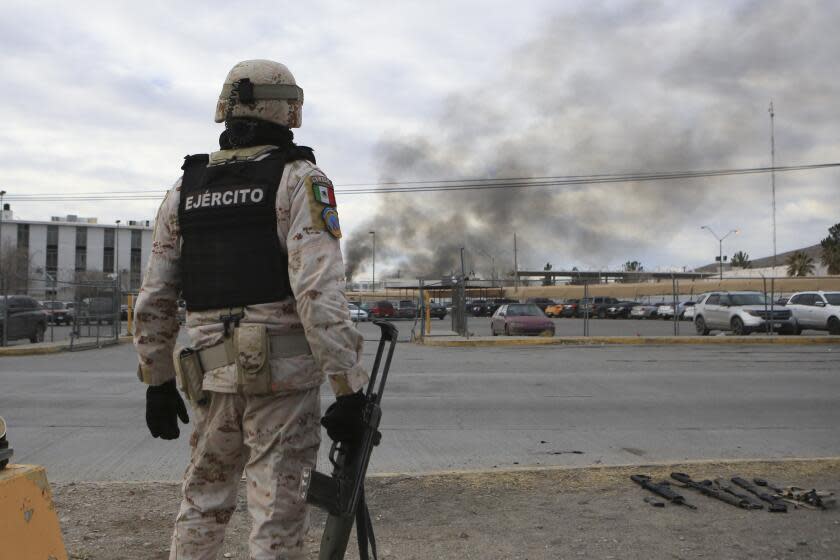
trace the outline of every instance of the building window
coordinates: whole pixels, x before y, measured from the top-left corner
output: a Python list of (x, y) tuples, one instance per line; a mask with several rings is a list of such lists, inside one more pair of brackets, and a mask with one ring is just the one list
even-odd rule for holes
[(17, 248), (24, 250), (28, 253), (30, 235), (30, 231), (29, 224), (17, 224)]
[(103, 268), (103, 272), (109, 273), (113, 273), (115, 269), (114, 253), (115, 237), (115, 231), (112, 227), (104, 230)]
[(86, 270), (87, 236), (87, 227), (76, 227), (75, 267), (75, 272), (82, 272)]
[(141, 262), (142, 230), (131, 230), (131, 244), (130, 267), (130, 290), (139, 290), (141, 282)]
[(47, 229), (46, 260), (46, 272), (48, 276), (48, 283), (54, 287), (56, 284), (57, 279), (58, 249), (58, 226), (49, 225)]

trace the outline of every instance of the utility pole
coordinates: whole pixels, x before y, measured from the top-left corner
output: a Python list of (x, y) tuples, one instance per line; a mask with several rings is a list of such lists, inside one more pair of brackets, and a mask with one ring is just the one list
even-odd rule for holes
[(774, 119), (775, 115), (772, 99), (769, 106), (771, 142), (771, 182), (772, 204), (772, 230), (773, 252), (773, 258), (772, 263), (775, 276), (775, 268), (777, 264), (777, 238), (776, 215), (776, 193), (775, 170), (775, 146)]
[(372, 235), (372, 275), (371, 290), (375, 295), (375, 264), (376, 246), (376, 242), (375, 231), (369, 231), (369, 234)]
[(465, 266), (464, 253), (465, 249), (462, 245), (462, 247), (460, 247), (460, 251), (461, 273), (461, 278), (465, 278), (466, 275), (465, 270)]
[(519, 288), (518, 265), (517, 239), (515, 231), (514, 233), (514, 273), (515, 289), (517, 292)]

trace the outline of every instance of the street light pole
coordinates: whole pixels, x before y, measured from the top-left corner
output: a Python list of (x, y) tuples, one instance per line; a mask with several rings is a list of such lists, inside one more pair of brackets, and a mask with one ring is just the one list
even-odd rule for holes
[(774, 119), (775, 115), (772, 99), (769, 106), (771, 141), (771, 180), (772, 202), (772, 226), (773, 248), (773, 274), (775, 277), (775, 268), (777, 264), (777, 249), (776, 216), (776, 192), (775, 169), (775, 148)]
[(709, 226), (703, 225), (701, 228), (709, 231), (719, 242), (719, 280), (722, 281), (723, 266), (722, 251), (722, 245), (723, 241), (730, 235), (734, 233), (739, 235), (740, 230), (736, 229), (730, 230), (727, 234), (722, 237), (718, 236)]
[(373, 293), (375, 294), (375, 266), (376, 246), (376, 242), (375, 231), (368, 231), (372, 236), (372, 277), (371, 288)]

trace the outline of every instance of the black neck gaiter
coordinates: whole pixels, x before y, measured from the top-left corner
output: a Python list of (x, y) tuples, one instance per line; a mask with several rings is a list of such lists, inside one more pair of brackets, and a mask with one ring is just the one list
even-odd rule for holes
[(276, 145), (281, 148), (293, 147), (293, 133), (288, 127), (260, 120), (245, 118), (233, 118), (225, 121), (226, 128), (219, 137), (220, 149), (233, 149), (259, 145)]

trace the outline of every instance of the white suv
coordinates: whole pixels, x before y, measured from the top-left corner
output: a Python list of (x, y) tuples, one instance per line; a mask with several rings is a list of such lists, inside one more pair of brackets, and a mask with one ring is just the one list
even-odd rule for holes
[[(694, 320), (697, 333), (701, 335), (708, 335), (711, 330), (730, 331), (737, 335), (748, 335), (752, 332), (759, 332), (767, 330), (767, 321), (771, 313), (770, 306), (761, 292), (712, 292), (699, 299), (695, 305), (695, 315)], [(800, 329), (790, 310), (780, 306), (773, 306), (771, 328), (783, 334), (794, 334)]]
[(791, 310), (799, 325), (797, 334), (801, 333), (801, 329), (827, 330), (831, 335), (840, 335), (840, 292), (810, 291), (812, 292), (800, 292), (792, 295), (785, 307)]

